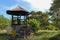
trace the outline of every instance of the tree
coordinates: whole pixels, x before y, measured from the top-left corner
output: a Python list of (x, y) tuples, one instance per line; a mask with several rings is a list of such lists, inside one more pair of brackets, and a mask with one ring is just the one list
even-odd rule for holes
[(27, 21), (27, 25), (32, 26), (32, 29), (35, 34), (36, 32), (40, 27), (40, 22), (38, 20), (34, 19), (30, 19)]
[(5, 29), (6, 27), (10, 25), (10, 20), (6, 18), (2, 15), (0, 13), (0, 27), (1, 29)]
[(51, 6), (50, 10), (57, 11), (58, 11), (58, 10), (60, 7), (60, 0), (53, 0), (52, 6)]
[(46, 26), (49, 25), (49, 21), (48, 23), (49, 19), (49, 14), (48, 13), (50, 12), (44, 12), (44, 13), (40, 11), (34, 12), (33, 10), (31, 13), (31, 17), (30, 15), (29, 19), (35, 19), (39, 21), (41, 25), (40, 24), (41, 29), (45, 29)]
[(54, 25), (60, 29), (60, 24), (59, 26), (60, 22), (60, 0), (54, 0), (50, 9), (50, 10), (52, 14), (52, 18), (51, 18), (53, 22)]

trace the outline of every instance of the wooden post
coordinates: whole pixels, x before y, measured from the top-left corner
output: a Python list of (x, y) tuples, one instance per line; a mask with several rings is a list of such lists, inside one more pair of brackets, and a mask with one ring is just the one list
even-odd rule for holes
[(13, 14), (12, 17), (11, 25), (13, 25)]

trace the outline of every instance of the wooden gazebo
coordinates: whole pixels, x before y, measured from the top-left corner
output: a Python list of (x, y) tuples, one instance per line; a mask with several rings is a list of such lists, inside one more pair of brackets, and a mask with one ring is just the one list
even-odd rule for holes
[[(7, 14), (12, 15), (12, 22), (11, 23), (12, 25), (20, 25), (21, 23), (22, 18), (23, 18), (24, 21), (26, 21), (27, 20), (27, 17), (29, 15), (29, 12), (19, 6), (17, 6), (17, 7), (10, 10), (7, 10)], [(24, 16), (22, 17), (22, 16)], [(23, 17), (24, 17), (24, 18)]]
[[(27, 17), (29, 14), (29, 12), (19, 6), (17, 6), (17, 7), (10, 10), (7, 10), (7, 14), (12, 15), (11, 27), (16, 30), (16, 35), (18, 33), (20, 35), (17, 35), (22, 37), (23, 34), (23, 36), (28, 33), (25, 32), (29, 31), (27, 29), (26, 23), (27, 19)], [(24, 27), (21, 23), (21, 21), (25, 22), (25, 23)], [(22, 16), (23, 16), (23, 17), (22, 18)]]
[[(29, 27), (26, 25), (27, 17), (29, 14), (29, 12), (19, 6), (17, 6), (17, 7), (10, 10), (7, 10), (7, 14), (12, 15), (11, 26), (13, 29), (14, 30), (15, 28), (16, 32), (16, 37), (18, 34), (18, 37), (23, 37), (21, 38), (28, 37), (25, 35), (30, 35), (32, 31), (31, 28), (31, 26)], [(24, 22), (24, 24), (23, 26), (21, 22)], [(13, 40), (13, 39), (12, 38), (12, 40)]]

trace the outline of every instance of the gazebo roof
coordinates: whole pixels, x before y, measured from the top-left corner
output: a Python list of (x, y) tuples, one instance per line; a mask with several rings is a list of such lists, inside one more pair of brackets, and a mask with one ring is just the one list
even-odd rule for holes
[(17, 7), (10, 10), (7, 10), (7, 14), (14, 15), (29, 15), (29, 12), (19, 6), (17, 6)]

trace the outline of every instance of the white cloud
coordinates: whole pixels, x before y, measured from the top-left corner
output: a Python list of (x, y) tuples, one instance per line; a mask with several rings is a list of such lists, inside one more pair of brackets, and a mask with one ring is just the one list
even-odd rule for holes
[(50, 8), (52, 1), (53, 0), (22, 0), (25, 2), (29, 3), (31, 8), (32, 8), (32, 10), (42, 11), (46, 11), (45, 10)]
[[(30, 7), (32, 10), (39, 11), (44, 11), (48, 10), (51, 6), (52, 0), (14, 0), (17, 2), (16, 5), (10, 6), (9, 10), (10, 9), (15, 8), (17, 6), (21, 3), (24, 2), (28, 3), (29, 5), (30, 3)], [(23, 2), (21, 2), (21, 1), (22, 1)]]

